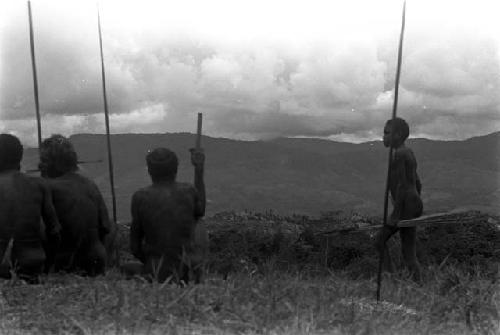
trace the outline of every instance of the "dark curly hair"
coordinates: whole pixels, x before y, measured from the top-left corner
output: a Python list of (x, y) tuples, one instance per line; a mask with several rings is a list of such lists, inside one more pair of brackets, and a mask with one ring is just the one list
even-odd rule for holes
[(178, 159), (176, 154), (172, 151), (168, 149), (164, 148), (157, 148), (147, 153), (146, 158), (148, 170), (153, 182), (164, 179), (175, 179), (177, 174), (178, 166)]
[(22, 159), (23, 155), (23, 147), (20, 141), (16, 136), (9, 134), (0, 134), (0, 171), (11, 170), (11, 169), (20, 170), (20, 163)]
[(66, 173), (78, 170), (77, 161), (77, 154), (71, 142), (64, 136), (57, 134), (46, 139), (42, 142), (40, 156), (40, 162), (39, 167), (42, 173), (42, 176), (53, 178), (60, 176)]

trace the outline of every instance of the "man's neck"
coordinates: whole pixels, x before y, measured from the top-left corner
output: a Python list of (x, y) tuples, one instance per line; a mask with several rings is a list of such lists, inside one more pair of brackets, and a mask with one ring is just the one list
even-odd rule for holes
[(394, 146), (393, 147), (394, 150), (397, 150), (405, 147), (405, 143), (403, 142), (401, 143), (399, 143)]
[(152, 179), (153, 186), (154, 185), (170, 185), (175, 183), (176, 182), (175, 178), (162, 178), (158, 179)]
[(51, 170), (47, 171), (47, 174), (48, 178), (52, 178), (53, 179), (76, 174), (78, 170), (76, 167), (75, 169), (71, 169), (63, 172), (55, 170)]

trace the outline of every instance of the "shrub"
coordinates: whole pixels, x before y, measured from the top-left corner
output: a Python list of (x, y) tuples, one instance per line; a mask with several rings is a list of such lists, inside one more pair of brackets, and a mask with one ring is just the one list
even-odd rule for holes
[[(210, 271), (221, 273), (226, 277), (231, 272), (248, 271), (258, 271), (261, 265), (272, 259), (275, 266), (296, 267), (300, 269), (343, 270), (355, 277), (368, 277), (377, 272), (378, 256), (374, 248), (374, 238), (376, 230), (360, 232), (327, 234), (323, 232), (344, 227), (354, 227), (361, 222), (368, 225), (379, 224), (381, 219), (367, 217), (351, 212), (324, 212), (318, 219), (305, 216), (281, 216), (274, 213), (224, 212), (206, 219), (210, 240), (210, 252), (207, 263)], [(429, 226), (418, 228), (417, 252), (419, 261), (424, 265), (437, 265), (451, 263), (471, 272), (485, 272), (495, 275), (498, 271), (500, 260), (500, 231), (497, 226), (498, 218), (479, 212), (469, 212), (475, 219), (473, 224), (448, 224)], [(396, 266), (402, 266), (400, 240), (397, 233), (387, 243)], [(128, 229), (120, 229), (121, 243), (128, 241)], [(123, 257), (129, 258), (126, 245), (121, 245)]]
[[(327, 234), (322, 232), (337, 228), (348, 227), (360, 221), (371, 224), (379, 223), (381, 219), (364, 217), (356, 213), (326, 212), (319, 219), (311, 218), (278, 217), (275, 213), (270, 217), (265, 214), (254, 214), (246, 212), (243, 214), (227, 213), (210, 221), (211, 252), (212, 268), (217, 269), (221, 263), (230, 263), (235, 270), (242, 264), (252, 263), (256, 265), (263, 263), (272, 257), (277, 258), (277, 263), (293, 264), (302, 267), (324, 267), (329, 269), (350, 271), (355, 276), (369, 276), (376, 272), (378, 256), (374, 248), (374, 236), (376, 231)], [(475, 219), (473, 224), (449, 224), (429, 226), (419, 228), (417, 246), (419, 261), (426, 266), (445, 262), (455, 263), (471, 271), (495, 271), (500, 260), (500, 232), (494, 218), (483, 213), (469, 212)], [(402, 266), (400, 240), (397, 233), (387, 243), (396, 265)]]

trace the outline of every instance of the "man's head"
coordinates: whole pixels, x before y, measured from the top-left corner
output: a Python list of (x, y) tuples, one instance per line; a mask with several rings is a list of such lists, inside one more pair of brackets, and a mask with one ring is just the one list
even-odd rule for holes
[(404, 142), (409, 136), (409, 126), (407, 122), (401, 118), (397, 117), (387, 121), (384, 130), (384, 134), (383, 141), (385, 146), (388, 147), (392, 145), (393, 147), (397, 147), (404, 143)]
[(20, 170), (20, 163), (22, 159), (23, 153), (23, 147), (21, 143), (17, 137), (9, 134), (0, 134), (0, 171), (11, 170)]
[(65, 137), (61, 135), (53, 135), (42, 142), (39, 167), (43, 177), (56, 178), (66, 173), (78, 170), (77, 161), (77, 155), (71, 142)]
[(157, 148), (147, 153), (146, 160), (148, 168), (148, 171), (154, 183), (155, 182), (165, 180), (175, 180), (177, 174), (178, 164), (178, 159), (175, 153), (168, 149), (164, 148)]

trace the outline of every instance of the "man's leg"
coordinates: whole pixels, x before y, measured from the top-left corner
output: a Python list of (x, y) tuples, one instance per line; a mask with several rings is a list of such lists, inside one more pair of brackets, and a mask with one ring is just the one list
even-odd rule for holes
[(194, 281), (195, 285), (201, 283), (203, 275), (205, 263), (204, 261), (204, 257), (194, 250), (194, 251), (188, 254), (183, 252), (182, 260), (180, 264), (180, 269), (178, 273), (180, 279), (186, 283), (190, 281)]
[(419, 264), (416, 255), (416, 227), (405, 227), (400, 229), (401, 244), (403, 257), (408, 268), (415, 282), (421, 282), (421, 272)]
[(394, 227), (392, 227), (385, 225), (378, 232), (375, 238), (375, 246), (377, 251), (379, 255), (383, 253), (385, 267), (386, 271), (393, 272), (394, 268), (392, 262), (388, 248), (386, 244), (389, 239), (398, 229)]
[(11, 278), (11, 272), (10, 274), (11, 264), (11, 251), (7, 249), (9, 249), (9, 240), (7, 239), (0, 239), (0, 278), (9, 279)]

